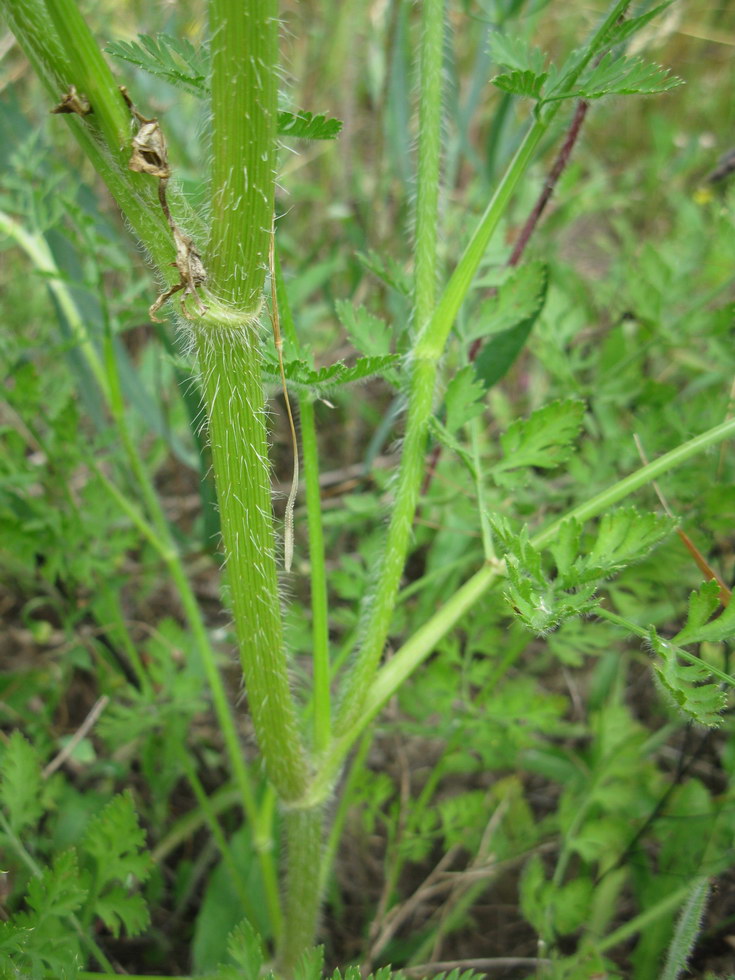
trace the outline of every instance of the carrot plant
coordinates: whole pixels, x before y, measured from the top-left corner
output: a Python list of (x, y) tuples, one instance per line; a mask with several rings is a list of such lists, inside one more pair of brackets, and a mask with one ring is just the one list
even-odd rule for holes
[[(421, 6), (415, 218), (409, 323), (399, 350), (374, 345), (384, 326), (363, 309), (341, 304), (342, 319), (363, 353), (354, 363), (316, 367), (289, 296), (288, 267), (282, 268), (278, 237), (289, 216), (274, 220), (279, 140), (336, 138), (339, 122), (301, 109), (279, 110), (279, 10), (275, 0), (208, 0), (208, 42), (200, 49), (166, 35), (108, 46), (124, 70), (115, 77), (73, 0), (3, 0), (8, 23), (46, 89), (52, 112), (62, 116), (149, 257), (158, 285), (150, 288), (150, 319), (168, 309), (197, 364), (216, 490), (226, 578), (249, 714), (269, 785), (262, 791), (240, 744), (238, 717), (174, 532), (153, 485), (125, 412), (124, 383), (108, 318), (100, 344), (89, 342), (82, 311), (43, 239), (10, 213), (0, 213), (0, 226), (47, 277), (115, 432), (136, 493), (122, 489), (102, 461), (91, 462), (93, 479), (161, 561), (176, 588), (200, 676), (208, 685), (232, 774), (233, 794), (210, 799), (185, 748), (178, 759), (249, 921), (234, 932), (230, 948), (237, 967), (223, 967), (220, 975), (256, 977), (264, 962), (256, 927), (273, 943), (275, 974), (284, 978), (320, 975), (321, 961), (311, 950), (318, 936), (320, 909), (344, 815), (335, 801), (346, 764), (382, 710), (472, 609), (500, 588), (523, 628), (541, 637), (594, 613), (646, 642), (660, 687), (689, 719), (716, 727), (732, 677), (686, 648), (695, 643), (724, 641), (735, 632), (735, 604), (718, 613), (723, 593), (710, 581), (692, 596), (687, 624), (670, 639), (601, 607), (600, 584), (646, 557), (674, 528), (674, 520), (615, 505), (733, 435), (735, 420), (730, 416), (595, 492), (531, 534), (488, 488), (512, 495), (529, 471), (546, 473), (569, 459), (583, 424), (586, 406), (577, 398), (562, 398), (510, 423), (489, 464), (483, 442), (486, 395), (519, 355), (548, 295), (548, 270), (543, 263), (514, 261), (493, 287), (476, 323), (462, 324), (463, 353), (450, 377), (444, 369), (451, 341), (498, 230), (541, 147), (558, 136), (568, 109), (611, 95), (657, 94), (678, 84), (666, 70), (624, 53), (630, 39), (668, 5), (629, 15), (629, 0), (615, 0), (583, 45), (557, 64), (520, 37), (493, 34), (494, 84), (507, 97), (525, 98), (531, 107), (525, 131), (445, 282), (438, 275), (446, 0), (425, 0)], [(0, 960), (12, 976), (92, 976), (82, 966), (116, 972), (93, 925), (99, 918), (114, 936), (144, 930), (147, 916), (140, 888), (151, 872), (129, 793), (115, 798), (91, 823), (82, 842), (41, 868), (22, 840), (43, 809), (44, 789), (36, 753), (18, 734), (5, 745), (0, 832), (29, 871), (28, 910), (0, 927)], [(333, 390), (378, 374), (395, 388), (402, 418), (402, 440), (385, 533), (359, 608), (350, 657), (340, 661), (330, 648), (328, 596), (315, 406)], [(482, 553), (473, 572), (384, 659), (390, 641), (432, 446), (455, 456), (476, 487)], [(280, 377), (298, 402), (308, 538), (307, 562), (311, 588), (311, 687), (303, 709), (294, 693), (284, 628), (284, 601), (279, 582), (279, 534), (273, 512), (265, 383)], [(187, 197), (166, 126), (122, 81), (131, 62), (207, 101), (210, 122), (206, 187)], [(564, 933), (560, 894), (572, 854), (563, 850), (550, 882), (536, 854), (524, 875), (524, 913), (545, 943)], [(672, 891), (621, 929), (585, 939), (570, 970), (687, 903), (702, 908), (702, 882)], [(219, 815), (235, 795), (254, 838), (263, 900), (251, 893)], [(171, 679), (161, 659), (145, 663), (116, 616), (136, 687), (152, 704)], [(684, 914), (670, 971), (690, 952), (681, 935), (694, 915)], [(293, 543), (289, 506), (283, 544), (288, 571)]]

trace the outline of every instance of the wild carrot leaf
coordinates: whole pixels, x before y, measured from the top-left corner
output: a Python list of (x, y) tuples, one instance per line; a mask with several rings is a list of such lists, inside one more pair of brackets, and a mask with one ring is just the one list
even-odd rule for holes
[[(390, 369), (401, 359), (395, 353), (385, 355), (358, 358), (351, 367), (340, 361), (315, 370), (305, 360), (297, 359), (284, 362), (284, 371), (287, 381), (297, 387), (307, 388), (317, 393), (326, 393), (339, 386), (360, 381), (372, 376), (381, 375), (390, 377)], [(266, 360), (263, 367), (265, 372), (273, 376), (279, 376), (279, 368), (276, 361)]]
[(338, 318), (349, 335), (350, 339), (357, 350), (368, 356), (384, 356), (390, 353), (392, 341), (392, 331), (384, 320), (370, 313), (362, 306), (355, 306), (348, 301), (338, 300), (335, 305)]
[(11, 978), (16, 977), (25, 980), (41, 980), (50, 973), (61, 980), (73, 980), (82, 964), (78, 938), (65, 917), (81, 907), (87, 895), (86, 876), (80, 876), (74, 851), (66, 851), (56, 857), (51, 867), (45, 868), (40, 877), (33, 879), (29, 884), (27, 901), (31, 911), (18, 915), (9, 922), (0, 923), (0, 976)]
[[(164, 34), (151, 35), (139, 34), (137, 41), (112, 41), (104, 49), (112, 56), (136, 66), (200, 98), (205, 97), (209, 91), (209, 49), (204, 44), (197, 49), (186, 39)], [(300, 110), (278, 112), (278, 135), (316, 140), (335, 139), (342, 128), (342, 122), (335, 118)]]
[(278, 112), (278, 135), (286, 137), (295, 137), (314, 140), (322, 140), (335, 139), (341, 131), (343, 124), (341, 120), (321, 114), (313, 114), (303, 110), (295, 112), (282, 111)]
[(404, 296), (411, 295), (411, 285), (409, 276), (399, 263), (389, 257), (383, 257), (372, 249), (366, 253), (356, 253), (356, 257), (365, 268), (388, 286)]
[(96, 866), (95, 880), (97, 885), (96, 911), (117, 938), (122, 926), (131, 935), (141, 932), (148, 924), (148, 913), (142, 896), (129, 891), (129, 886), (144, 882), (150, 873), (150, 856), (142, 850), (145, 845), (145, 835), (138, 822), (130, 794), (126, 792), (114, 798), (88, 826), (82, 845), (84, 851), (93, 858)]

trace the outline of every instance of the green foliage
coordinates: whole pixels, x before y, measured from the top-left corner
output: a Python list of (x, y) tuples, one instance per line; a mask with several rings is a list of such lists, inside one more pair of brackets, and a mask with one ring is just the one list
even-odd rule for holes
[[(653, 94), (663, 92), (683, 83), (665, 68), (610, 51), (605, 52), (600, 59), (590, 65), (577, 82), (570, 86), (568, 80), (576, 68), (579, 52), (573, 53), (567, 62), (558, 67), (551, 65), (545, 71), (546, 57), (540, 49), (520, 37), (505, 37), (496, 31), (491, 38), (491, 51), (495, 62), (511, 70), (493, 77), (493, 84), (503, 92), (535, 100), (540, 107), (556, 101), (576, 98), (595, 99), (608, 95)], [(670, 4), (666, 2), (640, 16), (621, 21), (611, 29), (602, 41), (602, 47), (611, 47), (625, 42)]]
[[(146, 904), (141, 894), (131, 891), (146, 880), (150, 871), (150, 858), (142, 849), (146, 840), (134, 812), (131, 795), (126, 793), (112, 799), (89, 824), (79, 847), (59, 852), (45, 870), (35, 870), (28, 884), (25, 899), (27, 910), (0, 924), (0, 965), (4, 976), (43, 980), (48, 971), (61, 978), (74, 978), (84, 963), (84, 936), (77, 917), (85, 922), (98, 917), (117, 938), (123, 929), (126, 935), (136, 935), (147, 927), (149, 920)], [(12, 746), (18, 746), (20, 736), (13, 735)], [(18, 748), (11, 749), (18, 757)]]
[(581, 554), (582, 528), (574, 519), (564, 522), (554, 543), (549, 548), (554, 560), (554, 574), (545, 568), (541, 553), (531, 544), (526, 528), (518, 536), (512, 532), (506, 522), (494, 521), (495, 530), (505, 550), (509, 587), (505, 594), (507, 600), (525, 626), (534, 632), (544, 634), (557, 628), (568, 619), (591, 614), (597, 605), (596, 589), (609, 576), (642, 559), (672, 531), (673, 523), (670, 519), (652, 514), (640, 514), (633, 509), (625, 508), (606, 513), (601, 520), (594, 541), (586, 554)]
[[(512, 238), (528, 214), (550, 160), (551, 129), (489, 243), (444, 350), (428, 433), (446, 449), (423, 488), (390, 632), (386, 665), (431, 633), (431, 649), (383, 718), (376, 748), (345, 782), (351, 796), (333, 806), (352, 861), (329, 887), (329, 968), (321, 948), (307, 951), (292, 972), (298, 980), (359, 980), (357, 966), (332, 970), (345, 949), (355, 956), (375, 910), (391, 916), (453, 847), (456, 860), (377, 962), (422, 962), (482, 935), (491, 955), (506, 955), (505, 937), (525, 921), (550, 947), (550, 976), (586, 978), (597, 972), (650, 980), (670, 949), (674, 976), (692, 948), (704, 902), (699, 882), (732, 866), (730, 720), (723, 714), (734, 617), (712, 582), (692, 594), (684, 628), (682, 605), (698, 574), (676, 540), (662, 544), (675, 522), (628, 507), (606, 510), (592, 524), (561, 518), (639, 467), (634, 431), (652, 460), (727, 416), (732, 372), (732, 200), (726, 185), (710, 207), (693, 202), (692, 191), (715, 152), (696, 136), (703, 100), (732, 87), (720, 72), (653, 113), (644, 106), (597, 108), (518, 269), (505, 268)], [(184, 973), (214, 969), (219, 980), (271, 978), (275, 930), (260, 858), (279, 854), (272, 802), (255, 768), (255, 816), (241, 822), (239, 790), (230, 781), (210, 799), (242, 886), (239, 890), (183, 777), (195, 769), (208, 789), (227, 779), (220, 736), (210, 716), (202, 651), (211, 638), (230, 689), (249, 764), (254, 749), (237, 678), (225, 660), (234, 639), (214, 596), (213, 528), (192, 517), (192, 475), (209, 467), (193, 359), (145, 327), (151, 280), (103, 203), (76, 186), (85, 164), (13, 113), (12, 100), (0, 112), (0, 205), (52, 253), (58, 273), (31, 271), (5, 241), (8, 328), (0, 344), (8, 410), (0, 420), (0, 530), (4, 582), (10, 583), (11, 639), (22, 653), (0, 681), (6, 739), (0, 762), (3, 849), (10, 874), (9, 921), (0, 923), (0, 974), (73, 978), (95, 955), (88, 942), (139, 934), (148, 924), (142, 884), (158, 925), (149, 939), (113, 944), (123, 970)], [(294, 64), (319, 64), (284, 106), (332, 99), (350, 121), (350, 170), (328, 145), (283, 166), (290, 207), (277, 232), (299, 343), (284, 342), (285, 374), (292, 392), (314, 402), (322, 460), (331, 688), (338, 691), (374, 588), (406, 408), (412, 337), (421, 326), (412, 315), (413, 43), (424, 5), (394, 4), (385, 19), (359, 4), (323, 10), (339, 41), (319, 29), (292, 39)], [(524, 133), (509, 96), (531, 97), (541, 117), (561, 99), (668, 90), (679, 80), (620, 49), (668, 5), (613, 23), (579, 78), (568, 82), (587, 49), (553, 63), (519, 32), (532, 24), (561, 51), (576, 43), (577, 26), (523, 3), (492, 12), (500, 31), (453, 9), (454, 35), (444, 40), (445, 112), (437, 296)], [(208, 95), (209, 50), (168, 34), (109, 44), (112, 56), (140, 69), (141, 107), (156, 106), (189, 201), (207, 201), (200, 108), (166, 93), (159, 81), (200, 99)], [(727, 578), (734, 508), (730, 455), (722, 451), (664, 474), (660, 489), (714, 566)], [(321, 560), (307, 549), (301, 497), (296, 510), (297, 553), (287, 615), (288, 668), (310, 723), (314, 646), (306, 576)], [(147, 478), (163, 495), (162, 525), (173, 532), (163, 558), (131, 513), (156, 521), (109, 414), (103, 365), (113, 363), (121, 379), (125, 427)], [(647, 636), (657, 683), (687, 721), (725, 729), (708, 743), (707, 778), (680, 720), (661, 712), (626, 636)], [(496, 550), (507, 568), (441, 636), (434, 623), (478, 569), (502, 569), (478, 531), (478, 499), (492, 519)], [(690, 909), (646, 923), (629, 961), (630, 941), (599, 953), (595, 946), (689, 881), (697, 882)], [(102, 693), (111, 700), (70, 761), (49, 781), (41, 772)], [(280, 111), (280, 137), (333, 140), (341, 124), (330, 116)], [(111, 798), (114, 788), (132, 782), (159, 866), (152, 875), (129, 796)], [(179, 200), (171, 209), (203, 243), (207, 218)], [(270, 392), (280, 377), (274, 346), (265, 341), (262, 371)], [(172, 588), (165, 556), (177, 551), (192, 582)], [(207, 613), (199, 634), (181, 616), (194, 592)], [(75, 333), (54, 289), (66, 285), (83, 329)], [(486, 100), (488, 33), (499, 93)], [(487, 929), (487, 908), (502, 905), (509, 929)], [(272, 434), (278, 478), (283, 479), (282, 429)], [(379, 904), (376, 868), (382, 860), (387, 881)], [(127, 511), (110, 495), (105, 479), (117, 486)], [(532, 541), (551, 526), (545, 551)], [(471, 367), (466, 349), (485, 341)], [(520, 908), (506, 899), (520, 883)], [(346, 354), (341, 327), (359, 356)], [(640, 165), (641, 133), (650, 157)]]
[(37, 824), (43, 810), (41, 801), (42, 787), (41, 771), (37, 753), (19, 731), (14, 731), (4, 749), (0, 763), (0, 803), (5, 811), (10, 829), (15, 834), (22, 832), (27, 826)]
[[(105, 47), (106, 52), (119, 60), (129, 63), (201, 99), (209, 94), (209, 47), (196, 48), (185, 38), (179, 38), (166, 34), (151, 35), (139, 34), (137, 41), (121, 41), (111, 42)], [(323, 115), (302, 111), (284, 111), (278, 112), (278, 132), (280, 136), (316, 140), (331, 140), (338, 136), (342, 128), (342, 121)]]
[(507, 486), (527, 477), (527, 473), (520, 472), (533, 467), (551, 470), (569, 459), (574, 450), (574, 443), (580, 432), (585, 411), (585, 404), (576, 400), (556, 401), (536, 411), (527, 419), (519, 419), (512, 423), (500, 439), (504, 458), (492, 467), (492, 475), (498, 483)]
[(69, 916), (81, 909), (88, 895), (85, 878), (81, 877), (75, 851), (65, 851), (56, 856), (51, 866), (29, 884), (27, 899), (29, 911), (15, 916), (11, 921), (0, 923), (0, 968), (4, 977), (34, 980), (42, 980), (49, 972), (63, 980), (73, 980), (82, 962), (79, 937), (69, 921)]
[(137, 41), (117, 41), (108, 43), (105, 48), (106, 52), (119, 60), (129, 63), (184, 90), (200, 97), (207, 93), (209, 73), (209, 53), (206, 47), (195, 48), (186, 38), (175, 37), (167, 34), (158, 34), (154, 36), (139, 33)]

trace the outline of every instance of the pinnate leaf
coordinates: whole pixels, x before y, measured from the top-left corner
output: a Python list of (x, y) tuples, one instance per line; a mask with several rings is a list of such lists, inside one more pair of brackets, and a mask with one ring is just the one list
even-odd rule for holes
[(40, 763), (35, 749), (17, 730), (12, 733), (4, 750), (0, 767), (0, 802), (5, 810), (10, 827), (14, 833), (18, 833), (26, 827), (37, 823), (42, 813), (42, 804), (41, 800), (42, 782)]
[(530, 318), (537, 316), (543, 303), (546, 291), (547, 271), (544, 263), (533, 261), (512, 270), (510, 275), (503, 284), (499, 286), (494, 296), (481, 306), (474, 318), (474, 322), (466, 332), (466, 339), (471, 340), (477, 337), (485, 337), (505, 331)]
[(494, 31), (490, 39), (489, 47), (494, 63), (519, 71), (529, 71), (538, 75), (543, 71), (546, 60), (546, 55), (541, 49), (522, 38), (517, 36), (505, 35), (498, 31)]
[(721, 642), (735, 636), (735, 603), (731, 602), (718, 617), (712, 618), (720, 604), (720, 587), (716, 581), (704, 582), (698, 591), (692, 592), (690, 596), (687, 622), (683, 629), (673, 638), (673, 643), (680, 645), (696, 642)]
[(604, 514), (600, 522), (597, 537), (594, 545), (583, 563), (582, 568), (586, 574), (593, 574), (597, 577), (605, 577), (614, 573), (631, 564), (641, 560), (675, 528), (676, 521), (663, 515), (652, 513), (640, 513), (633, 507), (618, 509)]
[(392, 341), (392, 331), (385, 321), (369, 312), (362, 306), (355, 306), (348, 301), (339, 300), (335, 305), (338, 318), (349, 335), (354, 347), (363, 354), (369, 356), (384, 356), (390, 353)]
[(640, 59), (614, 55), (609, 51), (572, 92), (564, 93), (563, 97), (568, 98), (573, 97), (589, 99), (597, 99), (606, 95), (651, 94), (663, 92), (682, 84), (682, 80), (661, 66), (645, 62)]
[(148, 924), (148, 914), (143, 898), (130, 892), (130, 887), (145, 881), (151, 870), (150, 855), (142, 850), (145, 845), (145, 834), (139, 825), (130, 794), (126, 792), (114, 798), (88, 826), (83, 842), (83, 850), (95, 860), (98, 890), (95, 909), (113, 934), (118, 937), (121, 926), (130, 934), (140, 933)]
[(102, 894), (97, 897), (95, 904), (95, 912), (111, 932), (115, 938), (119, 938), (122, 927), (129, 936), (137, 935), (143, 932), (149, 924), (149, 914), (143, 895), (129, 893), (123, 885), (116, 884), (110, 887)]
[(721, 723), (721, 713), (726, 704), (726, 695), (711, 678), (711, 674), (706, 664), (682, 662), (680, 649), (674, 644), (660, 637), (652, 627), (649, 631), (649, 640), (651, 648), (657, 657), (653, 664), (655, 675), (661, 689), (674, 707), (689, 719), (708, 727), (718, 727)]
[(517, 475), (511, 472), (531, 467), (554, 468), (569, 458), (574, 450), (573, 444), (580, 430), (585, 410), (585, 404), (578, 400), (555, 401), (535, 412), (527, 419), (514, 421), (501, 438), (501, 443), (505, 457), (491, 469), (497, 483), (508, 484), (517, 481)]
[[(154, 76), (158, 77), (187, 92), (201, 98), (209, 94), (210, 61), (208, 48), (205, 44), (196, 49), (187, 39), (161, 33), (154, 36), (139, 33), (137, 41), (111, 41), (105, 48), (106, 52), (118, 59), (134, 65)], [(300, 110), (290, 111), (279, 111), (277, 119), (278, 135), (315, 140), (336, 139), (342, 128), (342, 122), (335, 118)]]
[(467, 365), (455, 374), (447, 386), (444, 398), (446, 414), (445, 426), (449, 433), (455, 433), (469, 421), (482, 413), (484, 409), (485, 389), (476, 377), (473, 365)]
[(40, 877), (31, 879), (28, 886), (27, 903), (40, 919), (48, 915), (63, 916), (74, 912), (82, 906), (87, 896), (86, 877), (79, 872), (76, 851), (71, 849), (61, 853), (55, 858), (51, 867), (45, 869)]
[(294, 137), (315, 140), (326, 140), (335, 139), (341, 131), (343, 124), (341, 120), (321, 114), (313, 114), (302, 109), (296, 112), (282, 111), (278, 112), (278, 135), (285, 137)]
[(208, 92), (209, 55), (206, 47), (195, 48), (188, 40), (165, 34), (158, 34), (154, 37), (146, 34), (138, 34), (138, 41), (115, 41), (108, 44), (105, 49), (111, 56), (137, 66), (145, 71), (197, 96), (203, 96)]
[(515, 70), (496, 76), (492, 81), (497, 88), (507, 93), (537, 100), (541, 98), (543, 86), (548, 77), (548, 73), (536, 74), (530, 71), (520, 71)]

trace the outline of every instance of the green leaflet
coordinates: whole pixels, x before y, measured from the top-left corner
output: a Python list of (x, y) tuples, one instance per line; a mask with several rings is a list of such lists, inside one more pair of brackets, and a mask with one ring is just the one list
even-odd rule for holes
[(543, 304), (548, 274), (546, 264), (534, 260), (511, 270), (509, 276), (498, 288), (494, 296), (485, 302), (473, 316), (472, 321), (464, 333), (466, 340), (473, 340), (478, 337), (489, 337), (505, 331), (538, 314)]
[[(493, 78), (493, 84), (504, 92), (532, 99), (541, 105), (571, 98), (597, 99), (607, 95), (651, 94), (667, 91), (683, 82), (665, 68), (608, 50), (596, 64), (592, 64), (574, 84), (570, 85), (577, 63), (577, 52), (573, 52), (561, 68), (546, 64), (546, 56), (539, 48), (519, 37), (504, 37), (497, 32), (491, 37), (490, 48), (495, 62), (509, 69)], [(667, 2), (640, 16), (624, 20), (614, 26), (601, 41), (600, 48), (609, 48), (620, 45), (671, 4)]]
[(40, 818), (43, 810), (41, 801), (42, 783), (39, 759), (35, 749), (17, 730), (12, 733), (4, 750), (0, 764), (0, 803), (5, 811), (10, 828), (14, 833), (18, 833), (28, 826), (35, 825)]
[(584, 554), (581, 526), (574, 519), (564, 523), (549, 551), (554, 560), (554, 568), (530, 542), (526, 527), (518, 534), (513, 533), (506, 521), (495, 520), (493, 524), (496, 536), (504, 549), (509, 582), (505, 596), (525, 627), (536, 633), (544, 634), (556, 629), (566, 621), (592, 612), (598, 604), (597, 588), (609, 576), (642, 559), (671, 532), (676, 522), (658, 515), (638, 512), (632, 508), (622, 508), (604, 515), (600, 521), (595, 539)]
[(145, 835), (138, 822), (130, 792), (117, 795), (89, 824), (81, 848), (94, 860), (96, 868), (95, 879), (96, 886), (95, 911), (115, 936), (119, 936), (123, 927), (129, 936), (142, 932), (148, 924), (149, 918), (145, 901), (139, 893), (129, 890), (147, 879), (151, 868), (150, 856), (144, 851)]
[[(311, 390), (316, 394), (326, 393), (340, 386), (360, 381), (372, 376), (391, 376), (391, 368), (399, 361), (399, 355), (387, 354), (378, 356), (359, 357), (351, 367), (340, 361), (316, 370), (310, 367), (306, 360), (296, 359), (284, 362), (284, 371), (287, 381), (296, 389), (302, 388)], [(276, 360), (266, 360), (263, 366), (264, 372), (276, 378), (280, 376), (280, 371)]]
[(584, 402), (574, 399), (556, 401), (536, 411), (527, 419), (515, 420), (500, 439), (505, 458), (492, 467), (491, 473), (498, 484), (506, 486), (523, 480), (528, 475), (517, 472), (532, 467), (551, 469), (566, 461), (574, 451), (574, 442), (580, 431), (585, 410)]
[(672, 644), (661, 638), (652, 627), (649, 631), (649, 640), (651, 648), (658, 658), (653, 664), (656, 679), (666, 698), (672, 706), (691, 720), (708, 727), (718, 727), (722, 722), (721, 713), (726, 704), (726, 695), (715, 682), (711, 682), (712, 672), (704, 662), (693, 663), (681, 661), (682, 651)]
[[(210, 63), (208, 46), (203, 45), (196, 49), (187, 39), (164, 34), (151, 35), (139, 34), (137, 41), (115, 41), (108, 44), (104, 51), (118, 59), (134, 65), (192, 95), (202, 98), (208, 95)], [(300, 110), (292, 111), (278, 111), (278, 134), (285, 137), (294, 137), (315, 140), (336, 139), (342, 128), (342, 122), (335, 118)]]
[(672, 642), (681, 645), (697, 642), (721, 642), (735, 636), (735, 603), (731, 602), (718, 616), (713, 616), (720, 606), (720, 590), (717, 581), (704, 582), (698, 591), (691, 593), (689, 603), (687, 622), (684, 628), (673, 638)]

